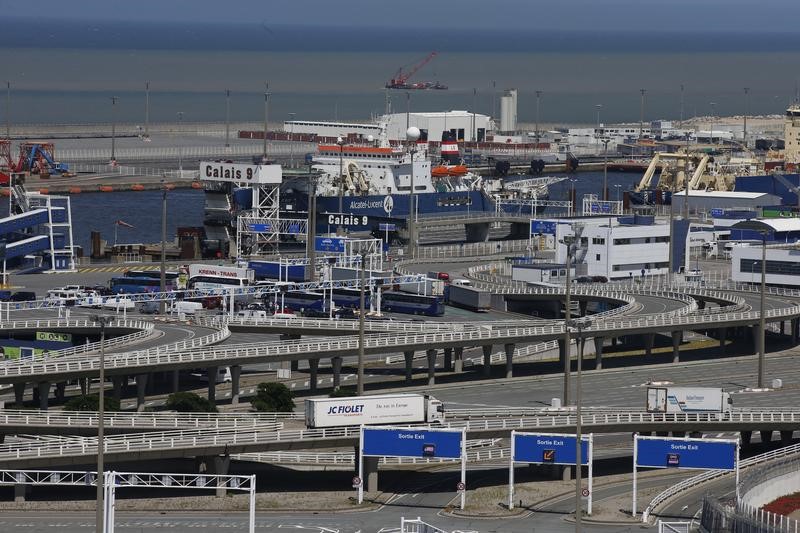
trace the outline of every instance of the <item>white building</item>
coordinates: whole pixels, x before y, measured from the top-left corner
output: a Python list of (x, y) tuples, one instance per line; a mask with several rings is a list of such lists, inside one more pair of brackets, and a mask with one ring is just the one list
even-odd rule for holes
[[(767, 284), (794, 287), (800, 287), (800, 249), (795, 245), (787, 245), (771, 245), (767, 247), (766, 254), (767, 259), (765, 279)], [(761, 271), (762, 245), (757, 245), (735, 246), (730, 249), (731, 261), (732, 281), (739, 282), (760, 284), (761, 278)]]
[(328, 122), (322, 121), (285, 121), (283, 128), (285, 132), (293, 134), (310, 134), (325, 137), (340, 137), (356, 136), (366, 138), (371, 135), (377, 140), (382, 128), (378, 124), (362, 123)]
[(668, 272), (669, 260), (669, 228), (667, 224), (656, 223), (652, 217), (586, 217), (570, 219), (556, 219), (544, 221), (543, 232), (554, 232), (554, 238), (555, 254), (554, 263), (565, 264), (567, 257), (567, 248), (563, 241), (566, 236), (576, 236), (574, 258), (577, 275), (604, 276), (609, 279), (626, 279), (632, 276), (650, 275), (663, 275)]
[(381, 120), (387, 122), (387, 133), (389, 140), (406, 140), (407, 125), (419, 128), (422, 134), (430, 141), (439, 142), (442, 138), (442, 131), (450, 131), (458, 141), (484, 141), (488, 132), (494, 131), (494, 123), (489, 116), (470, 112), (465, 110), (454, 110), (442, 112), (428, 112), (396, 113), (382, 116)]
[(517, 128), (517, 99), (518, 93), (516, 89), (508, 89), (500, 100), (500, 131), (508, 133), (509, 132), (515, 132)]

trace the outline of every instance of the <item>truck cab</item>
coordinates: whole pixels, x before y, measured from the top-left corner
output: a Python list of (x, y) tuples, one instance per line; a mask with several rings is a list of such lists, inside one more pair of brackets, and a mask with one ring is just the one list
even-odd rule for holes
[(431, 423), (444, 423), (445, 416), (444, 411), (444, 405), (441, 401), (430, 395), (425, 395), (426, 415), (426, 422)]

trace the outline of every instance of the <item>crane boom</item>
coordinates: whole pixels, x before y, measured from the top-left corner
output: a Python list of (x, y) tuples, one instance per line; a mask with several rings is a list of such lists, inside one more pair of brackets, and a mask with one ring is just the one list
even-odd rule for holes
[(409, 84), (408, 82), (417, 72), (431, 61), (438, 53), (433, 51), (420, 61), (412, 66), (408, 71), (404, 72), (401, 66), (392, 78), (386, 84), (386, 88), (399, 89), (424, 88), (447, 88), (439, 84), (433, 84), (430, 82), (423, 82), (419, 84)]

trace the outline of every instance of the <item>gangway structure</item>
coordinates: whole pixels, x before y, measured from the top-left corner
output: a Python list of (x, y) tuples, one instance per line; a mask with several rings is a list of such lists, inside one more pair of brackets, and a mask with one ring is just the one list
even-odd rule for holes
[(75, 270), (75, 256), (71, 217), (70, 199), (66, 196), (54, 196), (35, 193), (27, 193), (22, 185), (15, 185), (9, 188), (11, 211), (8, 217), (0, 218), (0, 241), (5, 241), (5, 250), (2, 256), (4, 280), (7, 273), (9, 261), (24, 262), (25, 258), (41, 257), (45, 260), (36, 260), (33, 266), (45, 265), (48, 272), (66, 272)]

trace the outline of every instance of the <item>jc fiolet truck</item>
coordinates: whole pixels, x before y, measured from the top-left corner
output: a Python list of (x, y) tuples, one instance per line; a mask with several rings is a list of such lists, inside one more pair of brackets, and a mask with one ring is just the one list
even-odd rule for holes
[(396, 394), (392, 395), (382, 395), (338, 398), (317, 398), (305, 400), (305, 414), (307, 428), (319, 428), (364, 425), (380, 425), (422, 423), (442, 423), (444, 419), (444, 410), (442, 402), (431, 396), (415, 394)]

